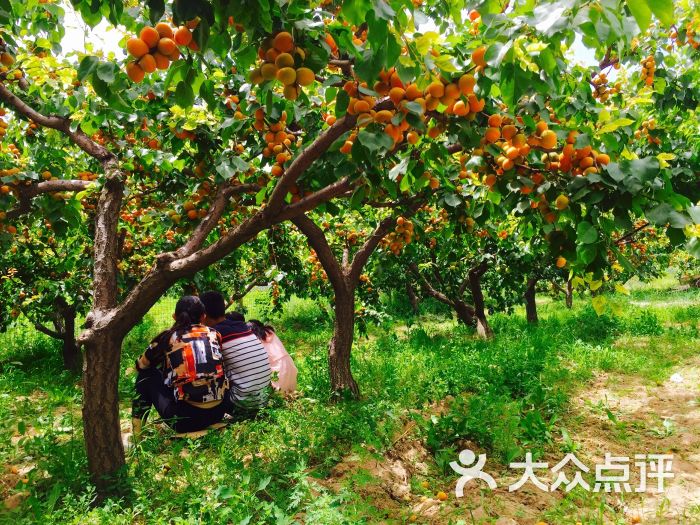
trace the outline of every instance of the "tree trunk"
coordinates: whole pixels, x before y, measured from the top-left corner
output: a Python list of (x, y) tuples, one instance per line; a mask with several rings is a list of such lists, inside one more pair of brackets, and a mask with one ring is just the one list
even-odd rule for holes
[(481, 277), (486, 269), (480, 268), (469, 271), (469, 284), (473, 300), (474, 311), (474, 315), (476, 322), (476, 329), (479, 336), (485, 339), (493, 337), (493, 331), (488, 322), (485, 311), (485, 303), (483, 293), (481, 286)]
[(458, 301), (454, 301), (453, 306), (459, 320), (461, 322), (467, 326), (474, 327), (476, 324), (476, 320), (474, 316), (474, 309), (470, 306), (460, 300), (456, 300)]
[(417, 315), (419, 314), (419, 300), (411, 283), (407, 281), (406, 284), (406, 290), (408, 298), (414, 314)]
[(530, 278), (527, 282), (527, 287), (524, 296), (527, 322), (533, 324), (538, 324), (538, 318), (536, 302), (536, 287), (538, 280), (535, 278)]
[(61, 312), (64, 321), (62, 355), (65, 369), (75, 372), (79, 372), (82, 367), (82, 356), (76, 341), (75, 330), (75, 325), (76, 313), (74, 308), (69, 307)]
[(89, 470), (93, 481), (101, 494), (115, 492), (117, 478), (125, 464), (124, 452), (120, 430), (118, 387), (121, 347), (123, 335), (107, 330), (93, 332), (89, 338), (83, 341), (85, 356), (83, 375), (83, 414), (84, 434)]
[(571, 309), (573, 305), (573, 287), (572, 282), (570, 279), (567, 283), (565, 295), (565, 302), (567, 309)]
[(336, 290), (334, 307), (335, 315), (333, 336), (329, 346), (329, 368), (331, 388), (334, 395), (341, 397), (348, 394), (354, 398), (359, 398), (359, 388), (352, 375), (350, 361), (351, 352), (354, 336), (355, 310), (354, 290), (348, 287), (344, 290)]

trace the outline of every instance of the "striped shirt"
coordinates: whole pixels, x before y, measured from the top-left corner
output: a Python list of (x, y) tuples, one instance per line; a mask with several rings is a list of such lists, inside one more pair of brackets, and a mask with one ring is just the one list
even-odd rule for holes
[(244, 322), (226, 319), (214, 327), (222, 335), (222, 351), (225, 373), (229, 383), (231, 400), (236, 407), (248, 409), (255, 409), (263, 407), (267, 404), (269, 390), (271, 379), (271, 370), (267, 352), (262, 344)]

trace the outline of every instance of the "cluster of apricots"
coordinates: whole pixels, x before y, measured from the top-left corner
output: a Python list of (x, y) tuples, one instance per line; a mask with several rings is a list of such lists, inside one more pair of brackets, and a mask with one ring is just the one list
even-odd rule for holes
[(389, 250), (395, 255), (399, 255), (404, 247), (412, 242), (414, 238), (414, 225), (410, 220), (400, 216), (397, 219), (395, 229), (384, 238), (381, 243), (382, 247)]
[[(88, 181), (93, 181), (97, 179), (98, 175), (95, 173), (88, 171), (80, 171), (82, 172), (78, 172), (76, 176), (81, 180)], [(44, 172), (45, 174), (48, 173), (50, 174), (50, 172)]]
[(700, 33), (700, 17), (696, 16), (693, 20), (686, 22), (685, 29), (686, 30), (685, 39), (680, 37), (676, 29), (673, 29), (669, 35), (675, 44), (679, 46), (687, 45), (696, 49), (700, 48), (700, 40), (696, 40), (696, 36)]
[[(408, 121), (404, 118), (397, 125), (394, 118), (397, 110), (407, 115), (410, 109), (409, 103), (417, 104), (423, 113), (436, 111), (443, 104), (443, 114), (469, 117), (473, 117), (484, 108), (485, 100), (477, 98), (473, 91), (476, 81), (473, 75), (466, 74), (453, 81), (437, 79), (432, 82), (422, 91), (415, 83), (404, 83), (400, 78), (394, 68), (379, 73), (379, 79), (372, 88), (378, 95), (389, 98), (393, 103), (396, 110), (388, 109), (374, 110), (376, 102), (375, 97), (361, 93), (363, 88), (367, 88), (367, 84), (348, 80), (343, 87), (350, 97), (347, 110), (348, 115), (357, 115), (357, 127), (363, 127), (375, 122), (383, 126), (386, 134), (393, 139), (395, 146), (405, 140), (410, 144), (418, 143), (420, 136), (415, 130), (411, 130)], [(435, 139), (443, 132), (442, 123), (436, 122), (428, 128), (428, 137)], [(355, 135), (351, 134), (341, 149), (341, 152), (350, 153)], [(330, 115), (325, 121), (330, 125), (336, 120)]]
[(6, 111), (4, 108), (0, 108), (0, 139), (4, 138), (7, 132), (8, 124), (2, 117), (6, 116)]
[(262, 152), (263, 156), (267, 158), (274, 158), (275, 162), (272, 167), (270, 173), (274, 177), (280, 177), (284, 172), (284, 165), (292, 156), (290, 149), (296, 142), (296, 138), (294, 134), (288, 133), (286, 129), (287, 115), (286, 111), (283, 111), (278, 121), (273, 123), (266, 124), (264, 112), (262, 108), (258, 108), (255, 112), (255, 121), (253, 126), (256, 130), (265, 132), (263, 137), (266, 145)]
[(264, 41), (258, 52), (259, 58), (263, 61), (261, 65), (253, 70), (250, 75), (250, 81), (254, 84), (261, 84), (266, 81), (279, 81), (283, 86), (283, 96), (289, 100), (297, 100), (301, 88), (311, 85), (315, 80), (315, 74), (310, 68), (302, 66), (307, 55), (302, 48), (295, 45), (294, 39), (291, 33), (282, 31)]
[(621, 83), (618, 82), (611, 87), (605, 72), (600, 72), (593, 78), (592, 83), (594, 87), (593, 97), (602, 102), (606, 102), (610, 96), (619, 92), (621, 88)]
[(600, 167), (609, 164), (610, 158), (608, 154), (598, 152), (590, 146), (586, 146), (577, 149), (574, 145), (576, 140), (576, 131), (571, 131), (568, 135), (566, 142), (560, 153), (552, 152), (543, 155), (541, 160), (547, 170), (557, 171), (558, 170), (576, 176), (585, 176), (599, 171)]
[(154, 27), (147, 26), (142, 29), (138, 37), (130, 38), (126, 44), (127, 51), (135, 60), (127, 64), (126, 71), (132, 81), (138, 83), (142, 81), (147, 73), (153, 73), (156, 69), (163, 70), (168, 69), (170, 63), (179, 59), (180, 53), (178, 46), (186, 46), (196, 51), (198, 47), (188, 26), (182, 26), (175, 30), (167, 23), (161, 22)]
[(641, 80), (648, 86), (653, 85), (656, 66), (654, 57), (651, 53), (650, 55), (644, 58), (640, 61), (641, 65)]
[(475, 10), (471, 10), (469, 13), (469, 18), (471, 22), (471, 27), (468, 33), (473, 36), (477, 36), (479, 34), (480, 26), (482, 20), (479, 12)]
[(4, 41), (0, 38), (0, 79), (14, 80), (18, 80), (22, 78), (23, 74), (19, 68), (12, 71), (9, 69), (15, 64), (15, 58), (9, 51)]
[(651, 118), (642, 122), (641, 127), (634, 131), (634, 135), (635, 139), (639, 139), (646, 138), (649, 143), (657, 145), (661, 143), (661, 139), (649, 133), (651, 131), (656, 130), (656, 119)]

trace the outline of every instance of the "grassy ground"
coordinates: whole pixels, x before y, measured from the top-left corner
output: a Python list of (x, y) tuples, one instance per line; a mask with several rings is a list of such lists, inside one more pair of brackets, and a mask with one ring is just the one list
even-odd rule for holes
[[(528, 506), (484, 509), (484, 492), (430, 506), (439, 490), (451, 494), (458, 476), (448, 467), (465, 443), (488, 454), (490, 469), (522, 458), (526, 450), (543, 459), (580, 449), (577, 432), (585, 433), (584, 407), (575, 401), (603, 374), (655, 384), (664, 383), (674, 369), (697, 354), (700, 295), (697, 291), (678, 292), (658, 282), (655, 286), (634, 286), (630, 297), (615, 297), (616, 314), (597, 316), (586, 299), (577, 299), (571, 311), (555, 300), (541, 304), (539, 327), (527, 326), (522, 314), (492, 317), (496, 339), (483, 343), (441, 313), (426, 313), (409, 321), (401, 314), (372, 329), (355, 346), (353, 367), (364, 396), (361, 401), (329, 404), (325, 349), (331, 332), (324, 313), (313, 303), (294, 300), (272, 320), (299, 367), (300, 395), (292, 401), (275, 398), (263, 419), (234, 426), (195, 441), (178, 440), (157, 424), (148, 424), (141, 444), (127, 452), (128, 474), (124, 495), (94, 507), (94, 492), (88, 481), (81, 432), (79, 379), (61, 371), (60, 355), (54, 342), (26, 328), (21, 339), (0, 334), (0, 459), (4, 467), (0, 489), (6, 508), (0, 511), (0, 519), (17, 523), (316, 523), (321, 525), (367, 523), (493, 523), (500, 514), (522, 523), (626, 523), (625, 510), (615, 499), (591, 493), (571, 493), (567, 497)], [(167, 323), (173, 300), (163, 300), (130, 335), (125, 343), (121, 385), (123, 431), (128, 429), (133, 377), (128, 369), (146, 341)], [(389, 464), (405, 470), (401, 483), (382, 475)], [(260, 296), (248, 300), (251, 315), (265, 315)], [(408, 449), (422, 453), (420, 461), (407, 460)], [(613, 432), (610, 440), (623, 440)]]

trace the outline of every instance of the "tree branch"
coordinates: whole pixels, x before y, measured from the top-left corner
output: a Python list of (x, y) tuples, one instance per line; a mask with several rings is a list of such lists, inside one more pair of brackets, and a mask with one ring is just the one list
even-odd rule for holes
[[(285, 197), (298, 178), (337, 140), (345, 133), (353, 128), (357, 121), (357, 116), (347, 114), (337, 121), (322, 134), (309, 146), (296, 157), (285, 171), (273, 191), (267, 204), (266, 213), (273, 215), (277, 214), (283, 206)], [(376, 111), (394, 106), (390, 99), (386, 99), (376, 104), (374, 108)]]
[(315, 222), (305, 215), (301, 215), (291, 219), (297, 228), (303, 233), (314, 250), (328, 277), (335, 291), (336, 290), (346, 288), (346, 280), (340, 265), (327, 240), (323, 231)]
[(76, 145), (89, 155), (102, 162), (110, 158), (115, 157), (113, 153), (93, 140), (79, 128), (74, 131), (70, 129), (71, 123), (70, 119), (64, 117), (42, 114), (11, 92), (7, 87), (5, 83), (0, 82), (0, 99), (8, 105), (27, 118), (39, 125), (60, 131), (65, 135)]
[(644, 229), (651, 225), (647, 220), (642, 225), (629, 232), (618, 239), (614, 242), (619, 245), (627, 243), (633, 237), (639, 232)]
[(453, 308), (455, 306), (453, 301), (449, 299), (446, 295), (434, 288), (426, 278), (421, 273), (416, 263), (409, 263), (408, 267), (411, 272), (418, 280), (422, 288), (428, 295), (445, 304)]
[(190, 255), (200, 248), (204, 243), (211, 232), (217, 225), (219, 220), (225, 211), (231, 197), (235, 193), (243, 193), (258, 185), (253, 184), (232, 186), (228, 183), (223, 183), (218, 189), (208, 213), (198, 224), (185, 244), (176, 251), (176, 256), (181, 257)]
[(40, 332), (53, 338), (63, 340), (65, 337), (65, 335), (50, 329), (37, 321), (34, 325), (35, 329)]
[(64, 191), (77, 192), (85, 190), (95, 183), (90, 181), (76, 180), (52, 180), (38, 183), (27, 186), (17, 186), (17, 195), (19, 203), (15, 208), (7, 212), (7, 219), (12, 220), (30, 212), (32, 208), (31, 205), (31, 200), (35, 197), (41, 194), (59, 192)]

